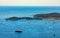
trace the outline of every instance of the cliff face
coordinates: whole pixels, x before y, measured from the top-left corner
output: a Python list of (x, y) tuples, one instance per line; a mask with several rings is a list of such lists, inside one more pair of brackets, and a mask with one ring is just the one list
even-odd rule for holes
[(60, 21), (60, 13), (49, 13), (47, 14), (38, 14), (34, 15), (34, 18), (38, 18), (37, 19), (39, 18), (44, 19), (59, 19)]

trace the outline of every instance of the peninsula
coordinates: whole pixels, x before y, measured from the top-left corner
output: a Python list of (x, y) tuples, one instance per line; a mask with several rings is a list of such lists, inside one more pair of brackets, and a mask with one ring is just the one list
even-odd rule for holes
[(7, 18), (4, 20), (23, 20), (21, 19), (28, 20), (60, 20), (60, 13), (54, 12), (55, 13), (51, 13), (43, 14), (37, 14), (33, 15), (33, 19), (32, 17), (13, 17)]

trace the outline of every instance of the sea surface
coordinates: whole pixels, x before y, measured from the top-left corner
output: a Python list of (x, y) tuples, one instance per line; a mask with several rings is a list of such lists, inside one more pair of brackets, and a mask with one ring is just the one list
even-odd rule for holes
[[(0, 38), (60, 38), (60, 20), (22, 20), (14, 21), (10, 21), (2, 20), (1, 18), (0, 23)], [(15, 32), (17, 30), (22, 30), (22, 32), (21, 33)]]
[[(45, 7), (41, 6), (40, 7), (36, 7), (32, 6), (34, 7), (30, 7), (24, 6), (26, 7), (22, 6), (0, 6), (0, 38), (60, 38), (60, 20), (19, 20), (13, 21), (9, 20), (11, 21), (6, 21), (5, 18), (16, 16), (20, 17), (25, 16), (31, 17), (36, 14), (42, 14), (49, 13), (56, 12), (60, 13), (60, 7), (56, 7), (54, 6), (50, 7), (46, 7), (45, 5)], [(15, 32), (17, 30), (22, 30), (22, 32), (21, 33)]]
[(29, 16), (27, 17), (33, 17), (33, 15), (38, 14), (42, 14), (51, 13), (55, 12), (60, 13), (60, 6), (0, 6), (0, 18), (3, 18), (15, 16), (22, 17), (27, 16), (25, 17)]

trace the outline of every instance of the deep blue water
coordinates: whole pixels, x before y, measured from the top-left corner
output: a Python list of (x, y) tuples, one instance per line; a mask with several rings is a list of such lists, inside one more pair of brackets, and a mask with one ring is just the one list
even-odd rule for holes
[[(60, 20), (25, 20), (11, 21), (6, 21), (3, 19), (4, 20), (0, 19), (0, 38), (60, 38)], [(19, 33), (15, 32), (17, 30), (22, 30), (24, 32)], [(55, 33), (55, 37), (54, 35)]]
[[(0, 38), (60, 38), (60, 20), (24, 20), (10, 21), (6, 21), (5, 18), (13, 16), (19, 16), (17, 17), (25, 16), (29, 16), (30, 17), (36, 14), (39, 14), (44, 13), (42, 14), (46, 13), (59, 12), (60, 14), (60, 7), (53, 7), (55, 6), (49, 7), (42, 7), (44, 6), (38, 7), (33, 7), (35, 6), (31, 7), (28, 7), (24, 6), (26, 7), (20, 6), (21, 7), (17, 6), (0, 6)], [(15, 32), (17, 30), (21, 30), (24, 32), (19, 33)], [(54, 34), (55, 34), (55, 35), (54, 36)]]
[[(40, 14), (43, 13), (41, 14), (48, 13), (56, 12), (60, 13), (60, 6), (0, 6), (0, 18), (8, 17), (15, 16), (19, 16), (19, 17), (23, 16), (27, 16), (31, 17), (36, 14)], [(4, 16), (3, 17), (3, 15), (4, 15)]]

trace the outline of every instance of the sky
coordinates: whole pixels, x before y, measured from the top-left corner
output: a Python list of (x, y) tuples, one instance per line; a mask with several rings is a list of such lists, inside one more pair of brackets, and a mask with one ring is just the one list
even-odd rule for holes
[(60, 6), (60, 0), (0, 0), (0, 6)]

